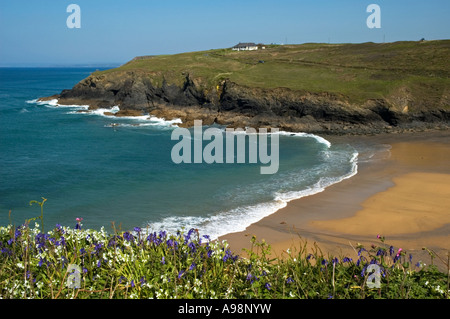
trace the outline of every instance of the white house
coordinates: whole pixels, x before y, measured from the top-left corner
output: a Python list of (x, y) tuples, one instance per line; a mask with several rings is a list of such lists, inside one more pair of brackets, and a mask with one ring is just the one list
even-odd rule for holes
[(243, 50), (251, 51), (254, 50), (258, 50), (258, 45), (254, 43), (240, 43), (231, 48), (233, 49), (232, 50), (242, 51)]

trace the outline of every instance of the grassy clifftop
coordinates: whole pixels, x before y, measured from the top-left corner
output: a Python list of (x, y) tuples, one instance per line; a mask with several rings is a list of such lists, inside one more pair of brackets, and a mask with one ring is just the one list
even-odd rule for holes
[(269, 45), (264, 50), (252, 51), (233, 51), (229, 48), (169, 55), (151, 56), (136, 58), (118, 68), (94, 73), (97, 75), (124, 71), (147, 72), (153, 85), (160, 86), (163, 80), (172, 84), (183, 85), (187, 73), (204, 88), (213, 88), (226, 78), (236, 84), (250, 87), (269, 88), (283, 87), (298, 91), (317, 93), (326, 92), (342, 95), (350, 103), (362, 104), (369, 99), (385, 99), (394, 103), (401, 98), (401, 105), (408, 105), (408, 101), (415, 101), (411, 108), (420, 109), (437, 106), (449, 109), (450, 95), (450, 40), (435, 41), (349, 44), (333, 44)]

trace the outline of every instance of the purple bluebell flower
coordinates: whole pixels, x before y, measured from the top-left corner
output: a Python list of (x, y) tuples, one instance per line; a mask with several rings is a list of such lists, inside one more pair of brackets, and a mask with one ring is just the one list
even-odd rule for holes
[(124, 234), (123, 232), (123, 238), (129, 242), (134, 240), (134, 236), (130, 233), (129, 232), (125, 232)]
[(286, 281), (287, 284), (293, 283), (295, 281), (290, 277), (288, 277)]
[(196, 243), (190, 242), (188, 245), (188, 246), (193, 254), (194, 253), (195, 253), (197, 249), (196, 245), (194, 244)]
[(350, 262), (352, 261), (352, 258), (346, 257), (345, 256), (342, 260), (343, 263)]
[(361, 253), (364, 251), (368, 251), (364, 248), (360, 248), (358, 252), (358, 256), (361, 256)]
[(361, 276), (364, 277), (365, 272), (367, 268), (367, 265), (365, 265), (362, 270), (361, 272)]
[(108, 247), (116, 246), (117, 243), (115, 239), (115, 236), (111, 238), (108, 243)]
[(267, 290), (271, 290), (271, 284), (270, 283), (266, 283), (265, 286), (265, 287)]
[(394, 247), (392, 246), (391, 245), (389, 249), (390, 255), (391, 257), (394, 252)]

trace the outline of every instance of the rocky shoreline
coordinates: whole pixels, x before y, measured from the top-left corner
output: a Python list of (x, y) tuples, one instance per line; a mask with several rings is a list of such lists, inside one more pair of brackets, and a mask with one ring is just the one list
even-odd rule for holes
[[(450, 96), (443, 96), (439, 101), (439, 105), (423, 106), (419, 102), (411, 101), (404, 95), (399, 95), (396, 100), (372, 99), (358, 105), (349, 103), (345, 96), (326, 92), (314, 93), (283, 88), (267, 89), (243, 86), (225, 79), (217, 86), (205, 86), (200, 79), (194, 79), (188, 73), (181, 85), (170, 84), (165, 81), (159, 86), (153, 85), (149, 73), (133, 71), (123, 71), (97, 75), (93, 74), (77, 84), (70, 90), (64, 90), (59, 94), (39, 99), (41, 101), (55, 99), (62, 105), (89, 105), (89, 109), (110, 108), (117, 105), (121, 109), (114, 116), (140, 116), (148, 114), (169, 120), (177, 118), (181, 119), (185, 127), (193, 126), (193, 120), (202, 120), (206, 126), (215, 123), (232, 127), (275, 127), (285, 131), (338, 135), (346, 134), (359, 135), (369, 135), (390, 132), (394, 133), (433, 130), (448, 130), (450, 121)], [(411, 111), (410, 103), (416, 103), (415, 111)]]

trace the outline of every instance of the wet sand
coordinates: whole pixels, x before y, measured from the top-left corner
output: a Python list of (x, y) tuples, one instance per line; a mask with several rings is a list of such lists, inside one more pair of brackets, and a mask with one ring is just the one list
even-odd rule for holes
[[(450, 131), (445, 131), (418, 133), (395, 134), (361, 137), (325, 137), (333, 143), (348, 143), (357, 147), (364, 146), (390, 145), (390, 149), (378, 152), (369, 161), (358, 162), (358, 173), (353, 177), (331, 186), (320, 193), (288, 202), (286, 207), (250, 226), (243, 232), (232, 233), (219, 238), (228, 242), (235, 253), (245, 254), (243, 249), (251, 249), (251, 237), (255, 236), (258, 241), (264, 240), (271, 245), (273, 255), (283, 258), (287, 249), (299, 250), (304, 244), (310, 252), (318, 247), (325, 254), (355, 257), (354, 247), (359, 243), (368, 247), (373, 243), (379, 243), (377, 235), (385, 236), (387, 244), (404, 250), (412, 254), (415, 262), (420, 261), (428, 264), (432, 261), (423, 247), (431, 249), (446, 259), (446, 255), (450, 249)], [(442, 270), (443, 266), (435, 258), (435, 262)]]

